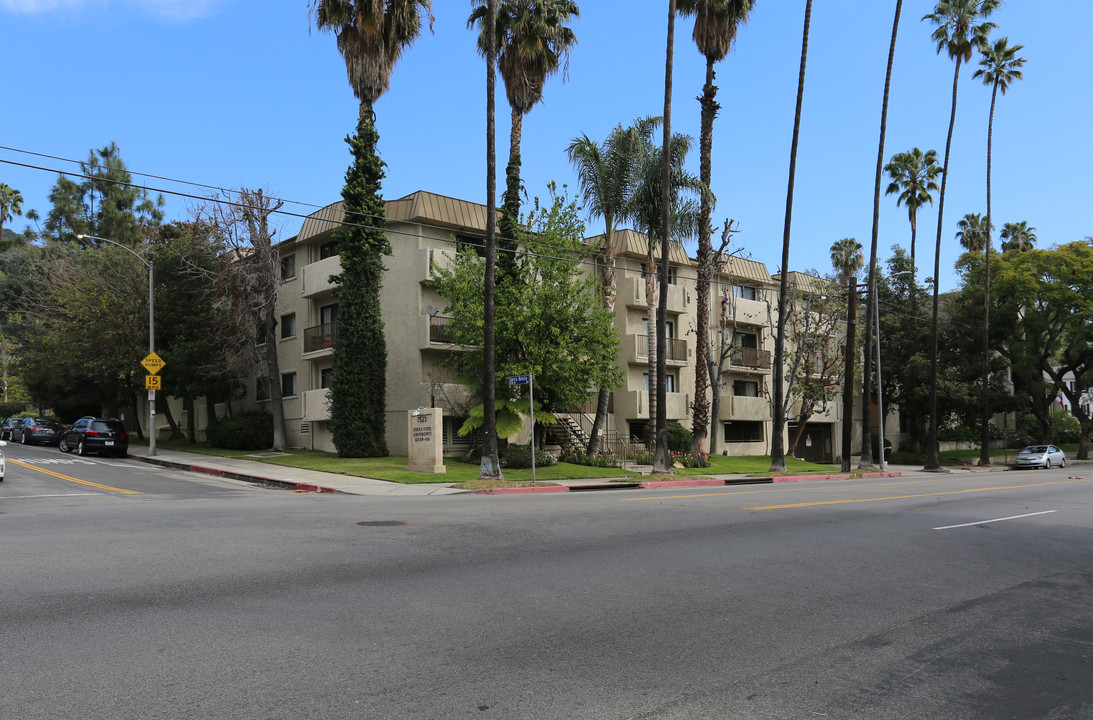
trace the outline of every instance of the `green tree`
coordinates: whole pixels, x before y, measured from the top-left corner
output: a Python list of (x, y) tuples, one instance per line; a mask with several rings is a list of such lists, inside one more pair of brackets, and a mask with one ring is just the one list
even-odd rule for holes
[[(714, 83), (714, 64), (724, 59), (732, 48), (739, 26), (746, 22), (755, 5), (755, 0), (678, 0), (677, 5), (681, 14), (696, 16), (692, 36), (700, 53), (706, 58), (705, 82), (700, 97), (700, 180), (707, 188), (712, 186), (712, 160), (713, 124), (720, 108), (716, 100), (717, 87)], [(705, 453), (709, 450), (710, 404), (708, 393), (708, 374), (702, 370), (707, 367), (708, 337), (710, 287), (715, 259), (712, 252), (712, 231), (711, 218), (713, 209), (712, 194), (706, 193), (701, 197), (697, 253), (698, 275), (696, 285), (696, 325), (700, 329), (696, 334), (695, 361), (695, 386), (692, 419), (693, 444), (691, 449), (694, 454)]]
[(950, 116), (939, 199), (935, 254), (931, 342), (931, 414), (925, 468), (930, 469), (940, 468), (937, 445), (937, 369), (939, 302), (939, 290), (940, 260), (943, 225), (945, 192), (949, 173), (949, 161), (957, 104), (959, 75), (962, 64), (970, 60), (975, 49), (985, 47), (989, 33), (997, 26), (985, 19), (1000, 5), (1000, 0), (947, 0), (937, 3), (933, 12), (923, 17), (937, 26), (931, 37), (935, 43), (938, 54), (945, 52), (955, 65)]
[[(522, 120), (541, 100), (546, 79), (560, 69), (567, 68), (570, 49), (577, 43), (576, 35), (567, 24), (579, 17), (579, 6), (572, 0), (498, 0), (494, 38), (498, 65), (511, 109), (510, 152), (506, 173), (506, 187), (499, 227), (501, 237), (498, 263), (502, 281), (510, 275), (515, 263), (517, 228), (520, 209)], [(488, 33), (485, 21), (489, 11), (485, 0), (475, 0), (475, 6), (468, 20), (468, 27), (479, 26), (478, 50), (485, 57)]]
[(989, 421), (990, 415), (988, 377), (991, 350), (989, 344), (990, 273), (992, 213), (991, 204), (991, 170), (994, 115), (998, 91), (1005, 95), (1010, 83), (1022, 77), (1021, 68), (1026, 60), (1016, 55), (1024, 47), (1020, 45), (1009, 47), (1007, 38), (1000, 38), (992, 45), (986, 45), (981, 48), (980, 68), (972, 77), (982, 79), (984, 83), (992, 88), (992, 97), (988, 125), (987, 150), (987, 199), (985, 224), (987, 237), (984, 249), (985, 264), (983, 338), (983, 361), (981, 437), (981, 465), (990, 464), (989, 447)]
[(1015, 223), (1004, 223), (1000, 235), (1002, 241), (1001, 248), (1004, 254), (1012, 251), (1021, 252), (1032, 249), (1035, 245), (1037, 238), (1034, 232), (1036, 228), (1028, 225), (1027, 221), (1022, 221)]
[(785, 405), (785, 382), (782, 370), (785, 358), (786, 328), (789, 322), (790, 305), (788, 295), (788, 274), (790, 247), (792, 210), (796, 160), (800, 128), (807, 60), (807, 52), (812, 0), (806, 0), (794, 124), (791, 143), (786, 207), (780, 268), (781, 268), (778, 301), (778, 320), (775, 339), (773, 383), (773, 415), (771, 445), (771, 472), (785, 471), (784, 431), (786, 422)]
[(341, 262), (341, 272), (333, 278), (340, 309), (338, 334), (330, 392), (332, 438), (340, 457), (374, 457), (387, 455), (385, 418), (387, 354), (379, 295), (384, 271), (382, 257), (392, 249), (385, 233), (384, 207), (381, 192), (384, 164), (377, 153), (378, 137), (374, 120), (374, 102), (388, 90), (392, 71), (401, 54), (419, 38), (424, 20), (433, 21), (431, 0), (310, 0), (309, 6), (319, 30), (333, 32), (346, 65), (349, 82), (360, 106), (356, 134), (347, 138), (352, 158), (342, 195), (346, 222), (335, 231)]
[[(162, 223), (164, 200), (162, 196), (151, 197), (145, 190), (134, 185), (115, 142), (105, 147), (90, 152), (88, 160), (80, 164), (83, 181), (78, 183), (64, 176), (60, 176), (50, 195), (51, 209), (45, 222), (45, 236), (47, 241), (70, 242), (75, 235), (82, 234), (103, 237), (129, 247), (134, 247), (142, 243)], [(90, 245), (96, 245), (99, 241), (89, 240)]]
[[(641, 148), (651, 142), (651, 135), (658, 121), (653, 117), (636, 120), (628, 129), (618, 125), (602, 144), (597, 144), (586, 135), (573, 139), (567, 149), (568, 158), (577, 172), (582, 200), (589, 215), (603, 218), (605, 229), (597, 263), (601, 274), (603, 308), (613, 314), (617, 291), (615, 232), (621, 223), (630, 217), (632, 198), (639, 179)], [(601, 436), (608, 412), (611, 390), (605, 386), (598, 391), (597, 409), (587, 450), (588, 454), (595, 454), (601, 446)]]
[(916, 147), (909, 151), (895, 154), (884, 169), (889, 175), (891, 181), (886, 190), (886, 195), (897, 193), (897, 206), (902, 204), (907, 208), (911, 231), (910, 258), (913, 272), (915, 263), (915, 255), (917, 228), (917, 210), (927, 203), (933, 204), (933, 193), (940, 191), (936, 180), (943, 170), (937, 163), (937, 154), (935, 150), (923, 151)]
[[(497, 377), (530, 373), (534, 375), (537, 419), (541, 412), (564, 412), (571, 406), (589, 401), (598, 387), (618, 387), (624, 375), (615, 365), (619, 342), (613, 327), (613, 313), (602, 306), (599, 281), (581, 267), (593, 258), (595, 251), (583, 242), (584, 230), (577, 204), (551, 186), (549, 202), (541, 207), (537, 198), (519, 234), (524, 251), (519, 255), (512, 282), (498, 286), (496, 309), (497, 342), (513, 349), (512, 353), (498, 359)], [(450, 303), (444, 312), (452, 317), (451, 330), (457, 341), (471, 349), (454, 359), (462, 376), (484, 378), (483, 331), (484, 298), (481, 291), (486, 261), (471, 248), (459, 252), (451, 268), (438, 269), (438, 290)], [(499, 408), (510, 407), (522, 400), (519, 390), (499, 381), (494, 389), (500, 398)]]
[(4, 223), (13, 219), (13, 217), (22, 214), (22, 208), (23, 198), (20, 192), (3, 183), (0, 183), (0, 238), (3, 238), (3, 233)]
[[(1082, 428), (1078, 458), (1087, 459), (1090, 439), (1093, 435), (1093, 421), (1082, 406), (1081, 395), (1091, 385), (1089, 375), (1093, 366), (1093, 303), (1084, 280), (1093, 272), (1093, 241), (1087, 240), (1060, 245), (1057, 249), (1005, 254), (999, 257), (996, 284), (1001, 300), (997, 315), (1008, 329), (1009, 341), (1004, 348), (1013, 359), (1015, 388), (1041, 388), (1041, 392), (1030, 396), (1032, 411), (1038, 415), (1047, 435), (1051, 432), (1049, 407), (1056, 391), (1065, 393)], [(1044, 376), (1051, 379), (1050, 396), (1042, 392)], [(1064, 381), (1069, 378), (1076, 380), (1074, 389)]]

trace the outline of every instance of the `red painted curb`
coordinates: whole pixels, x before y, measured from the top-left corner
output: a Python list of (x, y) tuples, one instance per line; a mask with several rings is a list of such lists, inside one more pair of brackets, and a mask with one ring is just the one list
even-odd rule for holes
[(223, 477), (223, 471), (215, 468), (210, 468), (196, 465), (192, 465), (188, 468), (192, 471), (219, 477)]
[(493, 488), (489, 489), (475, 490), (473, 494), (503, 494), (526, 493), (569, 492), (569, 487), (565, 486), (549, 486), (547, 487), (506, 488)]
[(681, 480), (679, 481), (652, 481), (639, 483), (638, 487), (643, 489), (652, 488), (677, 487), (720, 486), (726, 485), (724, 480)]

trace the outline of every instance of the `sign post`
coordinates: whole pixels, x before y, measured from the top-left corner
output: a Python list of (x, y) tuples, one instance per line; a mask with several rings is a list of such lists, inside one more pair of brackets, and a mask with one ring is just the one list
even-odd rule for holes
[(531, 440), (530, 445), (532, 477), (532, 481), (536, 483), (536, 453), (535, 440), (534, 395), (533, 374), (509, 376), (509, 382), (510, 386), (529, 385), (529, 396), (531, 419)]
[[(146, 378), (146, 389), (148, 389), (149, 415), (149, 456), (156, 456), (155, 399), (155, 391), (162, 388), (162, 378), (156, 374), (165, 366), (165, 361), (152, 350), (140, 363), (149, 374)], [(150, 312), (150, 337), (154, 331)], [(149, 267), (151, 285), (151, 264)], [(150, 293), (150, 304), (152, 297)]]

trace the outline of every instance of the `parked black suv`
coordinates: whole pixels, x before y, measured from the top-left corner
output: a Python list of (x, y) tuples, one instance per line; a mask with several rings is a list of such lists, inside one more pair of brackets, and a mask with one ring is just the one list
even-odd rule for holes
[(128, 449), (128, 434), (119, 420), (112, 418), (98, 418), (86, 416), (76, 421), (71, 429), (67, 429), (60, 438), (59, 450), (66, 453), (75, 450), (81, 457), (91, 452), (99, 454), (113, 454), (119, 457), (125, 457)]
[(57, 445), (65, 428), (57, 421), (49, 418), (25, 417), (11, 429), (11, 440), (25, 445), (32, 444), (38, 444)]

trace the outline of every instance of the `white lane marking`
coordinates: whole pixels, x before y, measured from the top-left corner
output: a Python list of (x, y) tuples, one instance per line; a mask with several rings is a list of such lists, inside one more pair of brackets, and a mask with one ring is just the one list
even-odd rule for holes
[(30, 464), (38, 465), (61, 464), (85, 464), (92, 465), (97, 464), (93, 461), (74, 458), (26, 458), (26, 459), (9, 456), (11, 459)]
[(1053, 513), (1058, 511), (1052, 510), (1013, 516), (993, 519), (955, 525), (938, 527), (932, 528), (935, 530), (942, 530), (966, 527), (1011, 520)]

